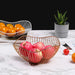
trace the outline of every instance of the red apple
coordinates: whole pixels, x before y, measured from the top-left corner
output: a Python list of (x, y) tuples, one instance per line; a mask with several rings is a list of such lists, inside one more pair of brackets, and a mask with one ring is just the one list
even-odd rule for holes
[(20, 45), (23, 49), (24, 47), (26, 42), (25, 41), (21, 43)]
[(32, 48), (32, 44), (30, 42), (26, 41), (27, 42), (23, 42), (19, 45), (21, 46), (19, 49), (20, 53), (24, 56), (28, 56), (29, 50), (33, 49)]
[(34, 43), (33, 46), (33, 48), (36, 48), (37, 47), (37, 43)]
[(31, 49), (31, 52), (29, 52), (28, 57), (30, 62), (35, 63), (39, 63), (43, 57), (42, 53), (39, 49), (35, 48)]
[(51, 45), (47, 45), (43, 51), (42, 52), (44, 59), (50, 59), (50, 57), (52, 57), (55, 51), (55, 48), (52, 46)]
[(24, 46), (25, 49), (28, 50), (32, 49), (32, 44), (29, 42), (27, 40)]
[(22, 55), (26, 57), (28, 56), (27, 52), (24, 48), (20, 47), (19, 46), (19, 50)]
[(44, 43), (40, 42), (36, 42), (38, 43), (33, 44), (33, 48), (38, 48), (39, 50), (43, 50), (45, 47)]

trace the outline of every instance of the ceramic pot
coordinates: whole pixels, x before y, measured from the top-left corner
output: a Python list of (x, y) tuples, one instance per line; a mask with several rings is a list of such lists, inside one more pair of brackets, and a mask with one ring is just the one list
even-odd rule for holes
[(53, 23), (55, 24), (55, 36), (59, 38), (66, 38), (68, 36), (69, 24), (70, 23), (66, 22), (65, 25), (58, 25), (57, 23)]

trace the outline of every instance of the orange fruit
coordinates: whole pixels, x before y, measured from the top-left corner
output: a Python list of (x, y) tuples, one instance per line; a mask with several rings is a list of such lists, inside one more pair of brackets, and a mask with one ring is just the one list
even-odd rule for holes
[(14, 25), (10, 24), (5, 25), (9, 28), (13, 28), (13, 26)]
[(7, 27), (3, 27), (1, 28), (2, 34), (3, 34), (7, 33), (8, 29)]
[(25, 28), (24, 27), (20, 27), (18, 31), (19, 33), (17, 34), (24, 34), (25, 32)]
[(1, 32), (2, 28), (0, 25), (0, 30)]
[(20, 24), (15, 24), (16, 29), (18, 27), (22, 27), (22, 25)]
[(72, 61), (75, 62), (75, 53), (73, 53), (72, 56)]
[(2, 22), (0, 22), (0, 26), (5, 27), (5, 24)]
[(2, 27), (0, 27), (0, 34), (2, 34), (2, 33), (1, 30), (2, 32)]
[(13, 27), (14, 30), (17, 31), (17, 28)]
[(9, 28), (8, 33), (15, 33), (16, 32), (13, 28)]
[(7, 35), (10, 37), (14, 37), (12, 36), (16, 35), (16, 32), (13, 28), (9, 28), (8, 31)]
[(18, 32), (20, 28), (21, 27), (15, 27), (16, 32)]

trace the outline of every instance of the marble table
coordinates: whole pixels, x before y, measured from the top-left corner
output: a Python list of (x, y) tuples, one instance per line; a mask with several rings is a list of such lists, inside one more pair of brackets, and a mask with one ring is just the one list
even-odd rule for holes
[[(71, 43), (75, 44), (75, 30), (69, 30), (69, 33), (67, 38), (59, 38), (61, 45), (59, 51), (58, 51), (54, 57), (50, 60), (49, 61), (48, 63), (44, 64), (39, 64), (34, 66), (29, 64), (29, 63), (20, 57), (16, 52), (13, 46), (13, 42), (16, 40), (13, 40), (9, 41), (8, 39), (4, 38), (1, 37), (0, 40), (0, 75), (74, 75), (75, 73), (75, 63), (72, 62), (71, 58), (71, 54), (67, 55), (68, 56), (63, 55), (63, 49), (64, 49), (66, 48), (62, 46), (63, 42), (64, 44), (66, 40), (68, 42), (73, 42)], [(37, 32), (37, 34), (36, 36), (43, 36), (54, 35), (54, 30), (33, 30), (28, 33), (30, 36), (31, 32), (34, 36)], [(1, 43), (3, 40), (7, 42), (8, 43)]]

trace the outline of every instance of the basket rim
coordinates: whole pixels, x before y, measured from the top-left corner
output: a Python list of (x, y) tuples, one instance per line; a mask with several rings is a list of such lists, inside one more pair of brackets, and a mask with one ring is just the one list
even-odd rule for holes
[[(16, 40), (15, 41), (13, 44), (17, 44), (16, 43), (19, 39), (23, 37), (27, 37), (38, 38), (46, 38), (53, 37), (57, 38), (57, 39), (59, 43), (58, 47), (59, 45), (60, 47), (60, 42), (58, 38), (56, 36), (52, 36), (40, 37), (36, 37), (28, 35), (23, 35)], [(25, 40), (26, 42), (26, 39)]]

